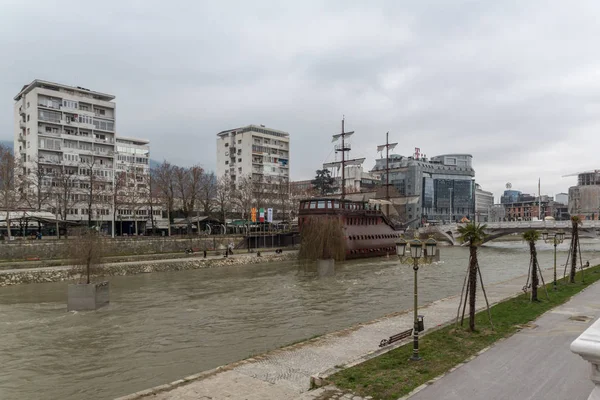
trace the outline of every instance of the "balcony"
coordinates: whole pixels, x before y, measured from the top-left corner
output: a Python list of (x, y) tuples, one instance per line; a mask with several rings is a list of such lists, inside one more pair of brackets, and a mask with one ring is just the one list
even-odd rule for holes
[(62, 152), (61, 147), (62, 146), (55, 146), (51, 148), (47, 146), (43, 147), (40, 146), (39, 148), (40, 150), (51, 151), (58, 152)]
[(19, 126), (21, 129), (25, 129), (26, 125), (25, 120), (24, 122), (21, 118), (21, 120), (19, 120)]
[(38, 135), (47, 136), (57, 137), (61, 137), (61, 133), (60, 131), (58, 132), (38, 131)]
[(111, 138), (107, 138), (103, 139), (99, 138), (94, 138), (93, 141), (97, 143), (101, 143), (110, 144), (114, 143), (114, 140)]
[(61, 105), (60, 104), (48, 103), (38, 103), (38, 107), (54, 110), (59, 110), (61, 109)]

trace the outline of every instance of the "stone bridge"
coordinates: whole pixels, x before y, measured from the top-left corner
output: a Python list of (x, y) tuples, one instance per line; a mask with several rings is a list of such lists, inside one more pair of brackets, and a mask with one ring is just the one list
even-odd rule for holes
[[(552, 231), (562, 230), (569, 236), (572, 225), (570, 221), (523, 221), (521, 222), (499, 222), (487, 223), (486, 232), (488, 235), (484, 241), (484, 243), (498, 238), (504, 236), (516, 233), (522, 233), (528, 230), (533, 229), (541, 231), (545, 230)], [(459, 239), (458, 227), (465, 224), (449, 224), (419, 228), (419, 233), (424, 235), (433, 234), (453, 245), (460, 244)], [(580, 237), (598, 237), (598, 232), (600, 229), (600, 221), (587, 221), (583, 220), (579, 228), (579, 233)]]

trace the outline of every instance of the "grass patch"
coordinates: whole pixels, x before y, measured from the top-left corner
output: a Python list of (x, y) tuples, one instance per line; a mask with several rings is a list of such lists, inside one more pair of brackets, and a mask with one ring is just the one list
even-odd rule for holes
[(350, 390), (359, 395), (371, 396), (379, 400), (395, 400), (411, 391), (422, 384), (444, 373), (499, 340), (515, 333), (521, 326), (530, 322), (549, 310), (564, 303), (583, 289), (600, 279), (600, 265), (585, 270), (585, 283), (581, 282), (581, 271), (577, 275), (577, 284), (566, 284), (561, 280), (557, 291), (553, 291), (551, 282), (547, 286), (550, 299), (547, 299), (542, 286), (538, 292), (539, 302), (532, 303), (526, 294), (499, 303), (491, 308), (491, 312), (495, 330), (491, 329), (486, 310), (476, 313), (476, 325), (478, 332), (468, 332), (468, 315), (465, 316), (465, 327), (456, 328), (454, 324), (430, 333), (420, 338), (420, 354), (423, 360), (416, 362), (408, 360), (412, 354), (412, 342), (358, 365), (336, 373), (329, 378), (337, 387)]

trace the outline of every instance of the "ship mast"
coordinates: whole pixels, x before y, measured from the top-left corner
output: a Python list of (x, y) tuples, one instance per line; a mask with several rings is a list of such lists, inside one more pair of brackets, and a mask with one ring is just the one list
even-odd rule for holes
[(341, 191), (342, 189), (341, 197), (342, 201), (345, 197), (345, 154), (346, 150), (345, 143), (345, 138), (346, 134), (344, 130), (344, 125), (345, 119), (343, 116), (342, 123), (342, 128), (341, 132), (342, 144), (341, 150), (342, 156), (342, 161), (341, 165), (342, 171), (342, 183), (341, 181), (342, 186)]
[(389, 150), (393, 150), (397, 145), (399, 143), (389, 143), (389, 130), (386, 134), (386, 144), (377, 146), (377, 151), (380, 152), (385, 148), (386, 150), (386, 169), (385, 167), (386, 175), (386, 201), (388, 202), (386, 205), (386, 214), (389, 218), (389, 204), (390, 200), (389, 189)]
[(362, 165), (365, 159), (366, 158), (354, 159), (346, 159), (346, 152), (351, 150), (350, 144), (345, 142), (347, 138), (354, 134), (354, 131), (348, 132), (345, 131), (345, 120), (343, 117), (342, 122), (342, 133), (333, 135), (333, 139), (332, 142), (335, 142), (341, 138), (341, 144), (337, 144), (334, 148), (336, 153), (341, 151), (342, 155), (341, 161), (337, 161), (323, 164), (323, 168), (332, 168), (336, 167), (338, 168), (342, 167), (342, 178), (341, 199), (344, 199), (346, 194), (345, 181), (345, 167), (348, 165)]

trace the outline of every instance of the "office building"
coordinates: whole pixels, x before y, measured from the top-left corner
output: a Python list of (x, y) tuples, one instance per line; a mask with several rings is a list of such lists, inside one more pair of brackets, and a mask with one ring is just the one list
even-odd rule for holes
[(600, 170), (596, 170), (594, 171), (583, 172), (578, 174), (578, 182), (577, 186), (570, 187), (568, 197), (568, 210), (570, 215), (577, 215), (585, 219), (589, 219), (598, 220), (600, 212)]
[[(458, 221), (464, 218), (472, 219), (475, 213), (475, 184), (474, 180), (475, 172), (472, 166), (472, 156), (467, 154), (451, 154), (436, 156), (429, 159), (417, 152), (413, 156), (407, 157), (396, 154), (391, 154), (388, 161), (389, 175), (389, 183), (396, 189), (398, 194), (406, 198), (404, 205), (405, 209), (398, 213), (412, 226), (416, 226), (422, 223), (440, 223), (450, 221)], [(376, 164), (373, 171), (381, 175), (381, 182), (386, 183), (386, 158), (376, 159)]]
[(491, 212), (494, 205), (494, 197), (492, 192), (487, 191), (483, 190), (479, 184), (475, 184), (475, 218), (476, 222), (490, 222)]
[(560, 193), (555, 195), (555, 202), (566, 205), (568, 205), (568, 193)]

